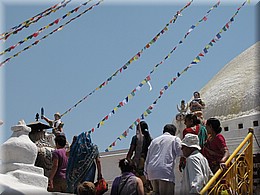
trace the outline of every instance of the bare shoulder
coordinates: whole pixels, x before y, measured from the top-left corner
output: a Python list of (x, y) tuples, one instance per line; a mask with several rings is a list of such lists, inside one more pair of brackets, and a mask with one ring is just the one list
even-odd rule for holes
[(137, 185), (137, 187), (138, 195), (144, 195), (144, 189), (142, 180), (138, 177), (136, 177)]
[(135, 176), (136, 178), (137, 183), (142, 183), (142, 181), (139, 177)]

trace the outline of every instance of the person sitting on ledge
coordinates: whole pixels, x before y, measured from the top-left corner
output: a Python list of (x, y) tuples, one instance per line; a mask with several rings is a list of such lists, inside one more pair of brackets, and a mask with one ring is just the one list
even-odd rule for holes
[(202, 100), (200, 96), (200, 93), (197, 91), (196, 90), (193, 94), (194, 98), (190, 103), (189, 106), (191, 112), (201, 111), (203, 111), (201, 110), (205, 108), (205, 104)]
[(63, 128), (64, 124), (61, 120), (61, 116), (59, 112), (58, 112), (54, 114), (54, 120), (51, 120), (46, 117), (43, 115), (42, 114), (41, 119), (44, 119), (53, 129), (52, 128), (52, 132), (56, 137), (56, 135), (61, 133), (62, 131), (63, 133)]
[(202, 123), (204, 119), (203, 118), (202, 110), (206, 107), (205, 106), (204, 100), (203, 102), (200, 96), (200, 93), (197, 91), (196, 90), (193, 94), (194, 98), (189, 104), (190, 113), (194, 114), (201, 119), (201, 121)]
[(186, 113), (189, 107), (187, 102), (187, 104), (186, 106), (185, 100), (181, 100), (180, 109), (178, 105), (177, 106), (177, 110), (178, 110), (180, 114), (186, 114)]

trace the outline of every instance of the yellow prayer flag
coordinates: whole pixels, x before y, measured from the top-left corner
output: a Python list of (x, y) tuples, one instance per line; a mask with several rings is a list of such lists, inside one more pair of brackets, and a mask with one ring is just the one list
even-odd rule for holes
[(146, 82), (146, 80), (144, 80), (140, 83), (143, 84), (147, 83)]
[(130, 94), (128, 96), (129, 101), (131, 99), (132, 99), (133, 96)]
[(200, 62), (200, 60), (196, 58), (192, 61), (195, 62)]

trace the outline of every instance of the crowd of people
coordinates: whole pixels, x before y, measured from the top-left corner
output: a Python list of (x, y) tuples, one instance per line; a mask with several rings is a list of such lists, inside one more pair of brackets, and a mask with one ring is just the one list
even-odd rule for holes
[(97, 180), (103, 179), (101, 171), (101, 164), (99, 155), (99, 151), (97, 145), (93, 144), (91, 140), (90, 133), (84, 132), (77, 136), (74, 136), (71, 144), (69, 145), (63, 129), (64, 124), (61, 120), (61, 116), (58, 112), (54, 114), (54, 121), (42, 115), (41, 118), (45, 120), (52, 128), (52, 132), (55, 136), (55, 149), (52, 153), (52, 168), (48, 179), (48, 191), (53, 192), (57, 192), (78, 194), (83, 195), (90, 194), (97, 194), (96, 185), (95, 187), (94, 181), (97, 171)]
[[(175, 166), (179, 166), (179, 171), (182, 172), (181, 190), (180, 194), (198, 194), (217, 170), (226, 166), (225, 162), (229, 158), (229, 153), (224, 136), (221, 133), (222, 130), (220, 122), (217, 118), (210, 118), (206, 120), (203, 118), (202, 111), (206, 104), (201, 100), (199, 92), (194, 92), (194, 98), (189, 104), (185, 104), (184, 100), (181, 101), (181, 108), (177, 106), (179, 113), (183, 118), (177, 118), (184, 121), (185, 128), (179, 133), (174, 124), (166, 124), (161, 135), (153, 139), (149, 131), (148, 125), (145, 121), (141, 121), (136, 127), (136, 134), (132, 138), (128, 152), (125, 158), (121, 159), (118, 165), (121, 171), (121, 175), (115, 178), (112, 184), (111, 195), (121, 195), (125, 194), (138, 195), (150, 194), (159, 195), (167, 195), (174, 194), (175, 190)], [(66, 138), (62, 130), (58, 125), (43, 117), (47, 121), (54, 126), (56, 148), (53, 152), (53, 165), (49, 179), (49, 191), (73, 193), (81, 195), (90, 194), (98, 194), (94, 181), (97, 171), (97, 180), (102, 179), (101, 164), (97, 145), (93, 144), (89, 134), (84, 132), (77, 136), (74, 136), (69, 153), (65, 152)], [(61, 120), (56, 112), (55, 120)], [(191, 111), (188, 113), (188, 105)], [(177, 159), (180, 159), (178, 163)]]

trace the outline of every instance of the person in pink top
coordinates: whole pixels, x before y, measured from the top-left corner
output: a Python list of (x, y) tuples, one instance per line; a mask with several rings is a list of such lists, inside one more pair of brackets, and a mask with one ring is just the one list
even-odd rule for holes
[(213, 173), (216, 173), (219, 168), (221, 167), (225, 167), (225, 163), (229, 156), (229, 151), (224, 137), (221, 133), (222, 129), (220, 125), (220, 121), (218, 119), (214, 118), (209, 118), (206, 123), (206, 127), (208, 134), (208, 138), (202, 150), (202, 154), (205, 156), (209, 163), (209, 165)]
[(66, 142), (66, 138), (64, 134), (60, 134), (55, 137), (56, 149), (53, 151), (52, 156), (52, 163), (53, 163), (51, 172), (49, 178), (49, 184), (48, 191), (55, 192), (66, 192), (67, 188), (66, 175), (66, 171), (68, 162), (68, 158), (66, 154), (66, 150), (65, 148)]

